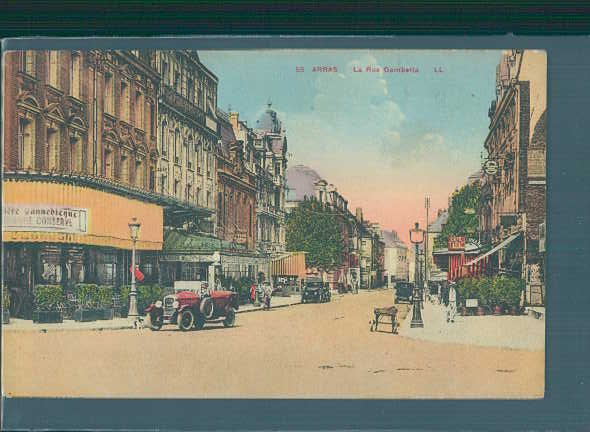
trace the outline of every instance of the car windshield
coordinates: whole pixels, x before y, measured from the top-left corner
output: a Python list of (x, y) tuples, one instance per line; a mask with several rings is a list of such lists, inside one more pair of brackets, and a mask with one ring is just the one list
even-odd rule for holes
[(305, 283), (306, 283), (306, 286), (311, 287), (321, 287), (322, 285), (322, 281), (320, 280), (311, 280), (307, 279)]

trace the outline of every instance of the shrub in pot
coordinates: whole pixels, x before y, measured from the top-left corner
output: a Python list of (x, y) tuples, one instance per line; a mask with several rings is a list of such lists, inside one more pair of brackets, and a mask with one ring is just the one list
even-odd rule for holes
[(62, 310), (64, 305), (62, 285), (45, 285), (39, 284), (34, 287), (33, 300), (33, 321), (40, 323), (59, 323), (63, 322), (63, 317)]

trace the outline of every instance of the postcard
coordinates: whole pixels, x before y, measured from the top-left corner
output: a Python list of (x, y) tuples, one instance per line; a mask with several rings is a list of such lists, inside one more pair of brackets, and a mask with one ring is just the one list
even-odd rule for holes
[(159, 50), (142, 48), (133, 50), (11, 50), (3, 55), (2, 278), (2, 392), (4, 397), (111, 398), (538, 399), (545, 395), (545, 287), (547, 58), (544, 50), (392, 50), (382, 49)]

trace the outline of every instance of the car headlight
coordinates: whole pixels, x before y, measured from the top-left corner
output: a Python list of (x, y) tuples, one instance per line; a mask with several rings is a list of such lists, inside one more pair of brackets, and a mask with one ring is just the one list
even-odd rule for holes
[(158, 308), (161, 308), (163, 304), (162, 301), (159, 300), (155, 302), (155, 306)]
[(179, 307), (179, 303), (178, 301), (174, 301), (172, 305), (173, 308), (176, 309)]

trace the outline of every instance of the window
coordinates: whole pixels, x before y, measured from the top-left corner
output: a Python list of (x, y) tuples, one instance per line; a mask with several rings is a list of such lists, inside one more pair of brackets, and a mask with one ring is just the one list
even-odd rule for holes
[(211, 192), (209, 191), (207, 191), (206, 200), (206, 206), (208, 207), (210, 206), (210, 202)]
[(36, 55), (35, 51), (27, 50), (29, 51), (23, 51), (23, 62), (21, 70), (28, 74), (29, 75), (35, 77), (36, 73), (35, 69), (36, 65), (35, 57)]
[(104, 111), (109, 114), (114, 115), (113, 103), (114, 99), (113, 88), (114, 90), (113, 83), (113, 74), (109, 72), (105, 72), (105, 78)]
[(173, 193), (174, 191), (174, 196), (177, 197), (178, 195), (179, 189), (179, 185), (180, 181), (179, 180), (175, 180), (174, 183), (174, 188)]
[(79, 136), (74, 135), (70, 137), (70, 171), (79, 173), (83, 171), (82, 168), (82, 144), (81, 140)]
[(194, 262), (185, 262), (181, 264), (181, 276), (182, 280), (188, 281), (205, 280), (206, 278), (204, 272), (201, 272), (201, 268), (200, 263)]
[[(187, 161), (187, 166), (188, 168), (188, 163), (189, 155), (187, 145), (187, 141), (183, 139), (182, 142), (182, 151), (183, 151)], [(178, 156), (182, 156), (182, 154)]]
[(154, 136), (154, 105), (150, 102), (148, 103), (149, 109), (149, 122), (147, 126), (148, 137), (149, 136)]
[(218, 192), (218, 206), (217, 204), (218, 212), (218, 220), (220, 224), (222, 223), (224, 211), (223, 212), (224, 203), (222, 197), (222, 193), (220, 192)]
[(80, 82), (81, 56), (77, 53), (73, 53), (72, 56), (71, 67), (71, 71), (70, 78), (71, 76), (70, 95), (75, 98), (80, 99)]
[(149, 189), (150, 191), (154, 191), (155, 185), (155, 172), (153, 167), (150, 167), (149, 180)]
[(202, 152), (203, 154), (201, 142), (198, 142), (196, 147), (197, 157), (197, 173), (200, 174), (201, 174), (201, 168), (203, 164), (202, 157)]
[(179, 72), (177, 71), (175, 71), (174, 76), (174, 89), (179, 93), (181, 92), (180, 83), (180, 79), (181, 77)]
[(203, 108), (204, 102), (203, 92), (202, 85), (200, 82), (198, 88), (197, 101), (197, 105), (201, 108)]
[(104, 156), (105, 163), (104, 161), (105, 172), (104, 174), (106, 178), (113, 179), (114, 177), (113, 152), (109, 150), (105, 150), (105, 158)]
[(208, 151), (207, 153), (207, 177), (210, 178), (211, 178), (211, 155)]
[(144, 97), (142, 92), (136, 90), (135, 97), (135, 104), (134, 108), (135, 118), (135, 127), (141, 129), (145, 129), (144, 120)]
[(48, 80), (49, 84), (55, 88), (60, 88), (59, 83), (59, 51), (49, 51), (49, 75)]
[(144, 177), (143, 168), (143, 164), (141, 160), (136, 160), (135, 169), (135, 177), (136, 183), (135, 185), (139, 188), (143, 188), (143, 175)]
[(120, 96), (121, 94), (120, 105), (121, 119), (128, 123), (129, 123), (130, 119), (129, 111), (130, 101), (129, 85), (125, 81), (121, 81), (120, 90), (121, 88)]
[(169, 84), (169, 72), (168, 63), (164, 60), (162, 60), (161, 63), (161, 72), (163, 77), (163, 81), (167, 84)]
[(163, 157), (167, 156), (168, 148), (168, 146), (167, 137), (168, 139), (167, 122), (165, 121), (162, 122), (161, 135), (161, 152)]
[(47, 142), (49, 157), (48, 166), (49, 170), (59, 170), (59, 150), (60, 136), (58, 129), (48, 128), (47, 131)]
[(19, 122), (18, 140), (19, 138), (19, 168), (26, 169), (35, 169), (35, 148), (34, 121), (20, 117)]
[(174, 135), (174, 143), (173, 141), (174, 147), (174, 162), (178, 164), (179, 162), (180, 164), (179, 145), (180, 137), (180, 133), (178, 129), (176, 129)]
[(188, 184), (187, 183), (186, 190), (186, 198), (185, 198), (187, 202), (191, 200), (192, 194), (192, 185)]
[(196, 202), (198, 206), (199, 205), (201, 192), (200, 188), (197, 188), (196, 198)]
[(253, 209), (251, 203), (249, 206), (249, 226), (248, 230), (249, 236), (250, 238), (252, 235), (252, 217)]
[(193, 78), (188, 78), (187, 83), (187, 96), (188, 100), (194, 103), (194, 83), (192, 79)]
[(193, 154), (192, 155), (193, 143), (192, 136), (189, 136), (188, 140), (188, 144), (185, 148), (187, 162), (187, 166), (188, 170), (193, 168), (192, 164)]
[(127, 155), (122, 153), (121, 158), (120, 181), (129, 183), (129, 159)]
[(279, 176), (280, 174), (280, 164), (281, 163), (277, 162), (275, 164), (275, 175)]
[(161, 193), (166, 193), (167, 191), (167, 176), (166, 174), (162, 174), (161, 178), (161, 182), (160, 186), (161, 190)]
[(116, 263), (102, 263), (98, 265), (99, 279), (103, 284), (108, 285), (114, 285), (116, 282)]

